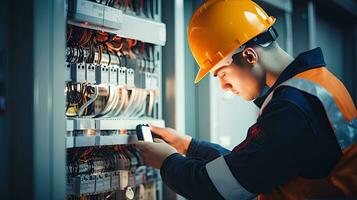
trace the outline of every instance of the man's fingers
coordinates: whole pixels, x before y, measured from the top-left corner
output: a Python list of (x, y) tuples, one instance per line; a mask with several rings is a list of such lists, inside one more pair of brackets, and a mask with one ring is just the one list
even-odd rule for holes
[(135, 142), (135, 145), (143, 145), (147, 143), (145, 141), (141, 141), (139, 140)]
[(159, 136), (163, 138), (167, 133), (166, 129), (165, 128), (161, 128), (153, 125), (151, 123), (150, 125), (149, 123), (150, 129), (154, 134)]

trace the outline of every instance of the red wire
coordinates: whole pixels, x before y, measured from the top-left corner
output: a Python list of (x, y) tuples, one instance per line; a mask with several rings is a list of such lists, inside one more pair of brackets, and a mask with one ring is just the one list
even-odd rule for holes
[(140, 53), (143, 54), (144, 54), (145, 50), (145, 44), (146, 43), (142, 42), (140, 48)]
[(67, 42), (71, 39), (73, 31), (73, 27), (71, 26), (69, 26), (69, 30), (67, 32)]

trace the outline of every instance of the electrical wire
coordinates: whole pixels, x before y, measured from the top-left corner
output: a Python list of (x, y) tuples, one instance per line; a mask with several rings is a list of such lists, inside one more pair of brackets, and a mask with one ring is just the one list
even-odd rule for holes
[(92, 104), (98, 97), (99, 93), (98, 90), (98, 86), (95, 85), (91, 87), (95, 88), (94, 89), (94, 93), (92, 97), (91, 97), (89, 101), (87, 101), (87, 95), (85, 95), (85, 97), (82, 97), (85, 99), (85, 103), (81, 106), (78, 112), (78, 116), (81, 117), (84, 113), (84, 115), (88, 115), (88, 106)]

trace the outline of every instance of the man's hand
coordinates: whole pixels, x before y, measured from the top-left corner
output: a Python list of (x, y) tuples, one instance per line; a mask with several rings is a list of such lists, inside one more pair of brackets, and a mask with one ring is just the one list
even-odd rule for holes
[(154, 126), (150, 124), (150, 128), (152, 132), (156, 135), (160, 137), (166, 142), (173, 147), (181, 154), (186, 154), (188, 148), (192, 139), (192, 137), (186, 135), (182, 135), (178, 134), (176, 130), (169, 128), (162, 128)]
[(152, 142), (147, 142), (139, 141), (134, 145), (139, 149), (140, 149), (144, 159), (147, 165), (155, 168), (160, 169), (162, 164), (166, 158), (172, 154), (177, 153), (176, 149), (166, 143), (162, 140), (156, 138), (154, 143)]

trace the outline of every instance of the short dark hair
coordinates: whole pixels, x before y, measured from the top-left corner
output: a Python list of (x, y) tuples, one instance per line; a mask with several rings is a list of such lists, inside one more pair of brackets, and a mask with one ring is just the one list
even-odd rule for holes
[(233, 61), (231, 62), (239, 66), (243, 66), (244, 62), (244, 61), (243, 57), (242, 52), (240, 52), (238, 53), (233, 55), (232, 58)]
[[(233, 55), (232, 57), (233, 61), (231, 62), (239, 66), (243, 66), (245, 61), (244, 62), (243, 56), (242, 54), (244, 50), (243, 51)], [(246, 45), (247, 46), (244, 48), (252, 47), (250, 48), (255, 47), (260, 47), (264, 49), (265, 50), (271, 50), (271, 49), (276, 47), (278, 45), (276, 41), (272, 41), (268, 46), (264, 47), (260, 46), (261, 45), (256, 45), (252, 44)]]

